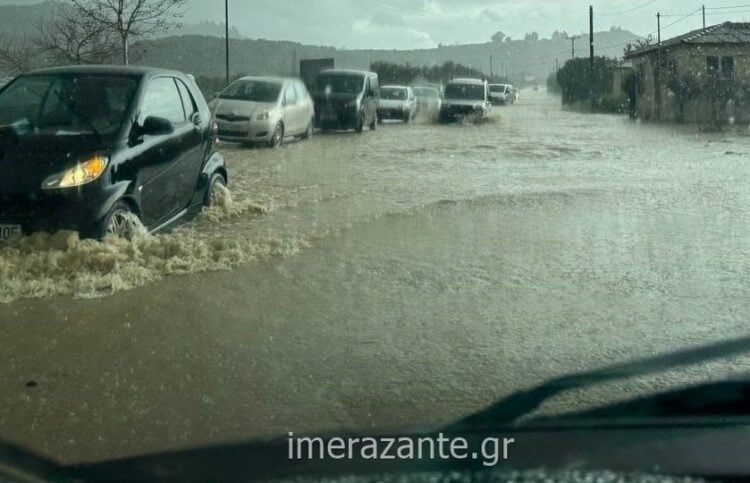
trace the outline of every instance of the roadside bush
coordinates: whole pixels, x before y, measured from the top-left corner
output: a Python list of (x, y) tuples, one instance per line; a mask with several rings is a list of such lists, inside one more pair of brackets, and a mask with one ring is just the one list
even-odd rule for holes
[(596, 112), (623, 114), (627, 113), (629, 104), (628, 97), (623, 95), (622, 96), (607, 95), (597, 98), (595, 108)]
[(594, 100), (610, 95), (612, 89), (613, 75), (616, 64), (614, 60), (603, 57), (594, 57), (593, 84), (591, 79), (589, 59), (579, 58), (567, 61), (563, 67), (558, 71), (556, 78), (561, 90), (564, 104), (582, 103), (589, 100), (593, 91)]

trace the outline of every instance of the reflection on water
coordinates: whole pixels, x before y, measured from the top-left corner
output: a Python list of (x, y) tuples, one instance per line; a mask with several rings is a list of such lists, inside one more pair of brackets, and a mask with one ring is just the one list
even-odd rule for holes
[[(690, 127), (640, 125), (622, 117), (565, 112), (545, 93), (527, 92), (518, 105), (500, 109), (492, 122), (477, 125), (385, 124), (374, 133), (335, 133), (271, 150), (224, 146), (232, 195), (196, 221), (163, 235), (100, 242), (80, 241), (75, 234), (39, 235), (0, 247), (0, 300), (0, 320), (7, 321), (0, 342), (12, 349), (0, 385), (0, 422), (5, 436), (74, 462), (279, 434), (440, 424), (473, 412), (508, 394), (548, 378), (747, 333), (750, 281), (750, 137), (740, 134), (703, 134)], [(741, 357), (566, 395), (551, 402), (552, 410), (577, 408), (747, 370), (750, 360)], [(37, 392), (29, 393), (18, 381), (39, 380)]]
[[(745, 183), (749, 169), (742, 156), (750, 151), (748, 137), (697, 134), (690, 128), (643, 126), (620, 117), (583, 115), (559, 110), (556, 100), (541, 93), (529, 93), (524, 104), (497, 110), (483, 122), (440, 126), (426, 121), (407, 125), (387, 122), (378, 133), (338, 133), (317, 137), (311, 142), (290, 143), (280, 150), (247, 149), (226, 145), (232, 195), (221, 196), (219, 206), (206, 211), (200, 219), (168, 234), (134, 240), (81, 241), (73, 234), (42, 235), (0, 245), (0, 301), (8, 302), (18, 298), (60, 295), (90, 296), (103, 295), (161, 280), (170, 275), (228, 269), (270, 254), (290, 254), (313, 241), (390, 213), (403, 213), (440, 200), (471, 200), (485, 196), (531, 192), (571, 193), (589, 189), (610, 193), (611, 209), (624, 210), (632, 219), (622, 221), (627, 228), (638, 217), (654, 218), (655, 210), (668, 209), (672, 219), (685, 211), (696, 217), (723, 220), (717, 230), (740, 230), (745, 225)], [(537, 199), (552, 216), (558, 201), (545, 197)], [(575, 226), (590, 218), (584, 215), (570, 221)], [(695, 225), (687, 219), (683, 231), (691, 232)], [(626, 229), (612, 238), (631, 234)]]

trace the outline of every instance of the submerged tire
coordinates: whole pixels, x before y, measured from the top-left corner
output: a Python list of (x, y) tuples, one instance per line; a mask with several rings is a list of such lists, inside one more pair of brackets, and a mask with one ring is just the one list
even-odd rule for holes
[(284, 125), (280, 122), (276, 124), (276, 125), (272, 134), (271, 138), (268, 142), (268, 146), (271, 148), (278, 148), (282, 144), (284, 137)]
[(314, 120), (311, 120), (306, 130), (300, 137), (300, 138), (304, 140), (308, 140), (312, 138), (314, 134)]
[(134, 213), (129, 204), (121, 200), (115, 203), (103, 220), (98, 234), (98, 238), (102, 239), (108, 236), (112, 236), (130, 240), (135, 236), (138, 222), (139, 222), (138, 216)]
[(358, 122), (357, 123), (355, 127), (355, 131), (358, 133), (362, 133), (364, 131), (365, 123), (365, 114), (363, 111), (359, 116)]
[(220, 199), (220, 197), (224, 195), (223, 190), (226, 188), (227, 184), (225, 177), (220, 173), (216, 172), (211, 176), (206, 193), (204, 203), (205, 207), (211, 207), (216, 205)]

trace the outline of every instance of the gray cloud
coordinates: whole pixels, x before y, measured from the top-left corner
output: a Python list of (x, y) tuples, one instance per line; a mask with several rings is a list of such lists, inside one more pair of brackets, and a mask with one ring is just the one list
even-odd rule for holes
[[(291, 40), (311, 44), (365, 48), (422, 48), (442, 44), (486, 42), (498, 29), (515, 38), (521, 38), (528, 32), (537, 31), (541, 37), (549, 37), (553, 31), (584, 32), (588, 27), (588, 0), (521, 1), (517, 0), (290, 0), (283, 2), (276, 0), (230, 0), (231, 22), (246, 37)], [(602, 0), (595, 4), (596, 30), (605, 30), (615, 25), (645, 36), (656, 29), (656, 11), (671, 15), (687, 13), (699, 7), (699, 3), (687, 4), (682, 0), (659, 0), (643, 8), (630, 12), (625, 12), (642, 3), (631, 0)], [(209, 21), (223, 21), (223, 1), (190, 0), (185, 22)], [(750, 22), (750, 8), (709, 11), (708, 20), (710, 24), (728, 20)], [(701, 26), (700, 16), (692, 16), (664, 30), (664, 37), (670, 37)], [(40, 0), (0, 0), (0, 4), (29, 4)], [(666, 26), (680, 17), (665, 17)]]

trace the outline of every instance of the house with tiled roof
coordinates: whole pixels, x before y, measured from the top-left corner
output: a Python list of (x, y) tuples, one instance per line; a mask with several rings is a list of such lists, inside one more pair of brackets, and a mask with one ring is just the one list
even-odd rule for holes
[(626, 59), (632, 63), (636, 77), (635, 88), (635, 114), (644, 120), (713, 123), (733, 122), (750, 123), (750, 23), (725, 22), (720, 24), (697, 30), (657, 43), (652, 43), (626, 53)]

